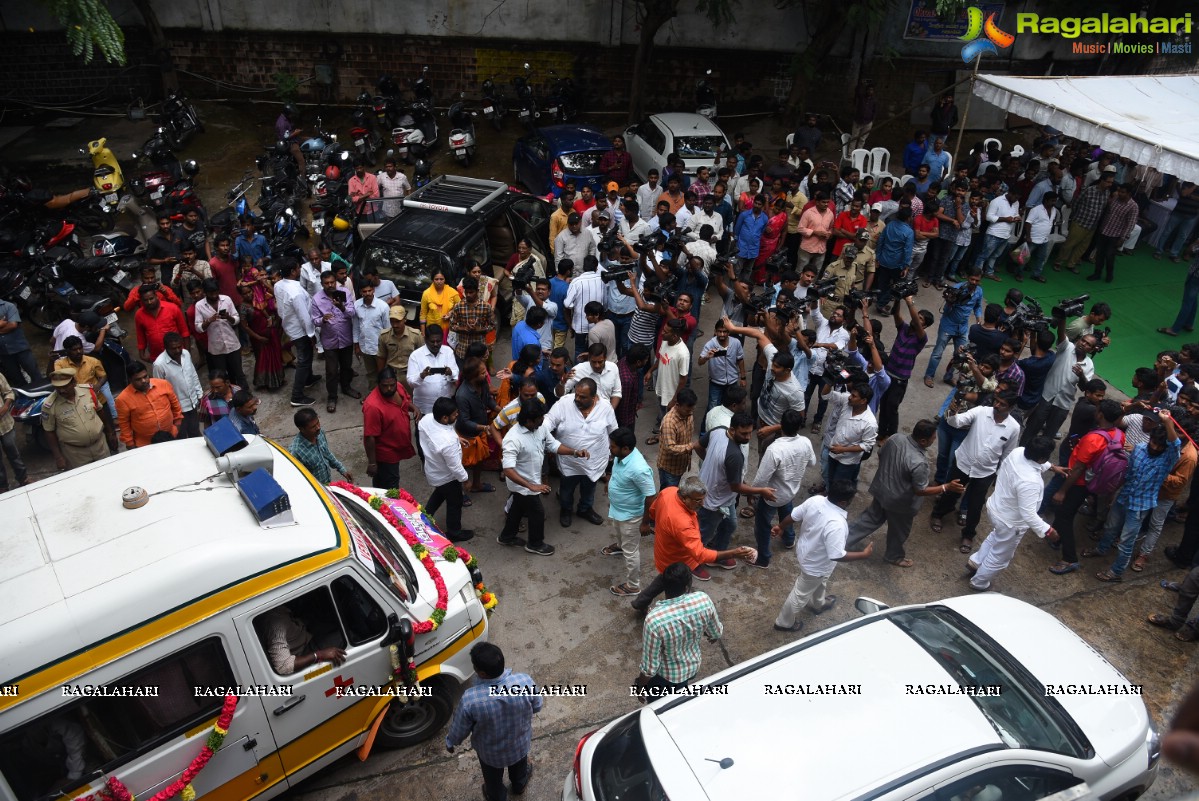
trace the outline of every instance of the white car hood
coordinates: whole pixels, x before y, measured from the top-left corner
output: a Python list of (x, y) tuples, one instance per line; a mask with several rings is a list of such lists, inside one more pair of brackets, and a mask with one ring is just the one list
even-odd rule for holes
[[(991, 593), (943, 600), (940, 604), (960, 613), (986, 632), (1028, 670), (1042, 685), (1090, 688), (1096, 690), (1108, 689), (1108, 694), (1062, 694), (1058, 692), (1052, 696), (1076, 722), (1094, 748), (1098, 757), (1110, 766), (1118, 765), (1142, 744), (1151, 721), (1137, 686), (1133, 685), (1095, 649), (1050, 614), (1003, 595)], [(1123, 689), (1132, 689), (1137, 693), (1121, 694)]]

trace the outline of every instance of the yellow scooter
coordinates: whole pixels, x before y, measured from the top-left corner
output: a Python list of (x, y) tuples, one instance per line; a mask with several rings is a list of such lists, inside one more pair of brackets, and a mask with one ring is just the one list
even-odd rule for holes
[(125, 194), (125, 181), (121, 167), (114, 153), (109, 149), (105, 137), (90, 142), (81, 152), (91, 157), (94, 169), (93, 184), (100, 199), (101, 209), (108, 213), (114, 214), (121, 210), (122, 195)]

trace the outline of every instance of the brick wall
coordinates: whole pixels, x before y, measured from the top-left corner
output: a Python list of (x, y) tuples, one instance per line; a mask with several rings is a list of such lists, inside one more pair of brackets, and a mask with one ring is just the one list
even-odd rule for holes
[(90, 64), (84, 64), (81, 58), (73, 56), (61, 32), (29, 33), (5, 33), (0, 40), (0, 96), (46, 105), (72, 104), (88, 98), (95, 105), (128, 104), (132, 92), (143, 97), (154, 97), (160, 84), (157, 65), (145, 63), (148, 50), (143, 30), (129, 28), (125, 33), (129, 65), (124, 67), (108, 64), (97, 58)]

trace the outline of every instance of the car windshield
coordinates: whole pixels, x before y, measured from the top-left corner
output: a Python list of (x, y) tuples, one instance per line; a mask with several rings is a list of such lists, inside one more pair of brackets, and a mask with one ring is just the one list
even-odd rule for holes
[(360, 271), (370, 267), (376, 268), (381, 278), (391, 279), (401, 291), (406, 289), (418, 295), (431, 285), (433, 272), (443, 267), (441, 256), (436, 251), (389, 242), (380, 242), (372, 244), (368, 242), (364, 256), (358, 266)]
[(592, 755), (591, 766), (592, 787), (596, 801), (667, 801), (667, 797), (650, 763), (641, 734), (640, 713), (635, 713), (615, 725), (600, 742)]
[(594, 174), (599, 172), (599, 164), (604, 151), (580, 151), (582, 152), (564, 153), (559, 156), (559, 160), (565, 171), (580, 174)]
[(1011, 656), (963, 620), (945, 609), (921, 609), (894, 613), (888, 618), (917, 642), (949, 675), (960, 687), (972, 689), (968, 695), (1008, 747), (1046, 750), (1084, 759), (1088, 751), (1066, 729), (1074, 724), (1060, 708), (1053, 708), (1038, 694), (1043, 690)]
[(725, 145), (723, 137), (715, 135), (708, 136), (683, 136), (674, 138), (674, 149), (681, 158), (714, 158)]

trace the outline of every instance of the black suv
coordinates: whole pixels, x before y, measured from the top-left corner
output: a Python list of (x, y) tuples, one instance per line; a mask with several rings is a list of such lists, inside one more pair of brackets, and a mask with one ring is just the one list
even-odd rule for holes
[(496, 275), (507, 263), (520, 239), (528, 237), (543, 258), (549, 255), (548, 229), (552, 205), (537, 197), (513, 191), (503, 182), (443, 175), (401, 199), (381, 200), (382, 212), (398, 211), (382, 225), (365, 224), (360, 216), (359, 233), (364, 236), (353, 255), (354, 274), (360, 275), (368, 267), (376, 268), (380, 276), (396, 283), (411, 320), (418, 312), (422, 292), (431, 285), (434, 270), (444, 270), (449, 287), (457, 286), (467, 264), (477, 260), (489, 274)]

